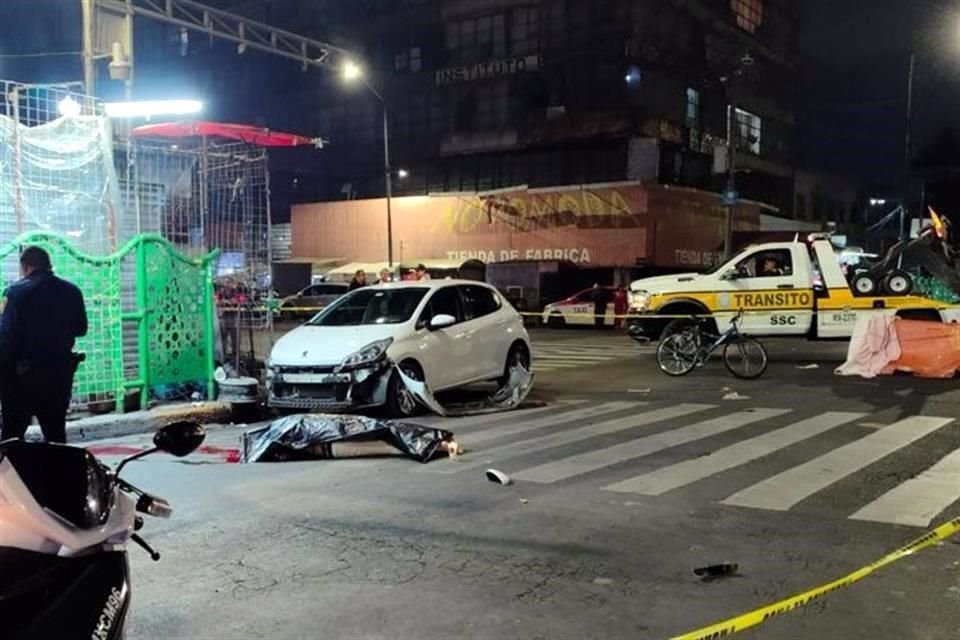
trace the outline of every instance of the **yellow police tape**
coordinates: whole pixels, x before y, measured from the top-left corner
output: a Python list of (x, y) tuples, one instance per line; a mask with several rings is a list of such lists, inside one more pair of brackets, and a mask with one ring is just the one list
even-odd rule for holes
[(763, 623), (770, 619), (811, 603), (834, 591), (852, 584), (883, 567), (945, 539), (960, 531), (960, 518), (956, 518), (937, 527), (903, 547), (843, 577), (826, 584), (774, 603), (711, 625), (675, 637), (671, 640), (709, 640), (725, 637)]
[[(548, 319), (553, 316), (565, 319), (581, 318), (586, 319), (604, 318), (609, 319), (626, 319), (630, 318), (649, 319), (675, 319), (698, 318), (711, 318), (720, 313), (731, 314), (738, 313), (740, 310), (725, 310), (721, 312), (696, 314), (692, 313), (674, 314), (650, 313), (606, 314), (602, 315), (590, 313), (558, 312), (551, 314), (547, 312), (529, 312), (517, 311), (521, 316), (542, 318), (546, 315)], [(756, 315), (776, 313), (782, 313), (786, 314), (803, 312), (814, 316), (824, 313), (854, 312), (860, 310), (874, 310), (872, 309), (832, 309), (821, 311), (762, 309), (753, 310), (745, 309), (743, 315)], [(280, 315), (291, 313), (317, 313), (326, 307), (282, 307), (274, 311)], [(262, 313), (268, 311), (268, 307), (236, 307), (218, 306), (217, 309), (222, 312)], [(930, 311), (960, 311), (960, 307), (952, 306), (926, 307), (917, 310)]]

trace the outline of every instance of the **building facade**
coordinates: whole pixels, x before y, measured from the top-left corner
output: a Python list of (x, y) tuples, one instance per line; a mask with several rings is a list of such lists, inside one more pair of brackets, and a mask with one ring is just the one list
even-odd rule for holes
[[(406, 177), (395, 181), (397, 193), (481, 192), (522, 185), (538, 187), (636, 180), (722, 191), (728, 178), (715, 164), (730, 134), (734, 143), (737, 190), (742, 197), (771, 204), (786, 214), (792, 213), (797, 59), (795, 3), (783, 0), (359, 0), (352, 2), (230, 2), (231, 8), (309, 35), (327, 38), (361, 53), (370, 83), (383, 97), (389, 114), (392, 167), (406, 169)], [(331, 139), (311, 188), (319, 200), (383, 195), (381, 103), (361, 87), (345, 87), (336, 78), (311, 76), (275, 98), (275, 108), (298, 106), (298, 128)]]

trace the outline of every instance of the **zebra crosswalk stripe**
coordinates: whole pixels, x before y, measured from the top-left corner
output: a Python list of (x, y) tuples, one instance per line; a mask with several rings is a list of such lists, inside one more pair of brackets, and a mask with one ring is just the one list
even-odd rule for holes
[(568, 457), (563, 459), (522, 470), (513, 474), (515, 479), (543, 483), (551, 483), (587, 473), (625, 461), (642, 457), (666, 449), (736, 429), (763, 420), (789, 413), (789, 409), (758, 408), (733, 413), (677, 429), (655, 434), (602, 449)]
[(618, 401), (600, 404), (555, 415), (550, 415), (526, 422), (519, 422), (489, 429), (468, 436), (468, 444), (471, 446), (477, 443), (484, 442), (531, 431), (576, 420), (584, 420), (596, 418), (619, 411), (637, 408), (647, 403)]
[[(489, 464), (489, 460), (504, 460), (542, 450), (574, 443), (600, 436), (614, 433), (715, 408), (715, 405), (688, 403), (682, 403), (676, 405), (632, 415), (530, 439), (475, 452), (477, 459), (458, 460), (442, 465), (435, 464), (417, 468), (419, 471), (448, 474), (476, 468)], [(473, 443), (468, 439), (465, 444), (469, 453)]]
[(476, 428), (507, 420), (514, 421), (523, 420), (546, 413), (555, 412), (559, 409), (575, 407), (584, 405), (586, 401), (581, 400), (566, 402), (566, 401), (530, 409), (518, 409), (508, 412), (499, 412), (459, 418), (446, 418), (437, 416), (424, 419), (418, 419), (419, 424), (451, 430), (459, 433), (464, 428)]
[(951, 504), (960, 498), (960, 449), (955, 449), (935, 464), (917, 476), (896, 487), (865, 506), (851, 516), (851, 519), (927, 527), (934, 518)]
[(839, 426), (864, 417), (864, 413), (840, 412), (827, 412), (712, 452), (707, 456), (685, 461), (609, 485), (605, 489), (610, 491), (648, 495), (659, 495), (760, 458), (786, 447), (821, 434)]
[(952, 422), (953, 418), (915, 416), (897, 422), (867, 436), (749, 487), (723, 500), (723, 504), (764, 509), (786, 511), (804, 499), (874, 462), (935, 431)]

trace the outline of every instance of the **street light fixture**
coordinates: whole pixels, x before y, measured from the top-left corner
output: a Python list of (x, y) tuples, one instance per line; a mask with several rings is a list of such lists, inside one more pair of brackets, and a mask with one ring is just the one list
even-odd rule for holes
[[(393, 265), (393, 239), (391, 202), (392, 196), (392, 172), (390, 163), (388, 109), (384, 98), (368, 81), (362, 67), (353, 61), (348, 60), (341, 66), (341, 73), (344, 81), (350, 83), (361, 81), (364, 85), (381, 104), (382, 110), (383, 141), (384, 155), (384, 171), (387, 217), (387, 250), (388, 266), (392, 271)], [(404, 178), (407, 174), (405, 170), (401, 170), (397, 177)]]
[(81, 112), (81, 105), (71, 97), (67, 96), (58, 102), (58, 111), (61, 116), (68, 117), (72, 117), (79, 116)]
[(409, 176), (409, 172), (405, 169), (399, 169), (397, 173), (397, 174), (400, 179), (404, 179), (408, 177)]
[(350, 82), (357, 80), (363, 77), (363, 70), (359, 65), (351, 61), (348, 61), (344, 63), (342, 70), (342, 74), (345, 81)]

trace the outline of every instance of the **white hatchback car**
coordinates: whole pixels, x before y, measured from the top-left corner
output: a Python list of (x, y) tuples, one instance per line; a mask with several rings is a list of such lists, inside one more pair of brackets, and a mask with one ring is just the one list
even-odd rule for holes
[(432, 391), (441, 391), (489, 380), (504, 380), (515, 363), (530, 369), (530, 340), (518, 312), (492, 287), (475, 281), (442, 280), (418, 282), (400, 282), (361, 288), (337, 300), (305, 324), (283, 336), (274, 346), (267, 364), (268, 403), (277, 409), (318, 410), (344, 410), (385, 405), (392, 415), (401, 417), (413, 414), (418, 406), (390, 364), (395, 364), (414, 379), (425, 380)]

